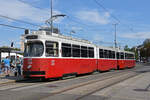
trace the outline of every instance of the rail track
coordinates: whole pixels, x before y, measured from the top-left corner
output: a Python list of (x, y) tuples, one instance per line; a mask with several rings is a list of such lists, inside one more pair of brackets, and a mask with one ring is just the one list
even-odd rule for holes
[[(77, 83), (78, 82), (73, 83), (70, 85), (64, 87), (60, 87), (55, 89), (51, 91), (50, 90), (50, 94), (42, 98), (41, 99), (41, 100), (45, 100), (45, 99), (50, 97), (55, 96), (62, 94), (75, 94), (80, 95), (76, 98), (72, 100), (80, 100), (89, 96), (94, 93), (103, 89), (109, 87), (125, 80), (133, 77), (138, 75), (139, 73), (132, 71), (135, 69), (126, 69), (128, 70), (113, 71), (104, 73), (96, 74), (87, 75), (79, 77), (63, 80), (53, 81), (47, 82), (43, 82), (39, 80), (27, 80), (15, 83), (11, 83), (0, 85), (0, 90), (4, 90), (2, 89), (8, 90), (21, 90), (26, 88), (27, 86), (28, 90), (30, 88), (43, 86), (48, 85), (54, 85), (59, 84), (63, 85), (60, 83), (66, 84), (67, 82), (74, 81), (84, 80), (84, 81)], [(94, 78), (95, 76), (95, 80)], [(87, 80), (88, 79), (90, 80)], [(8, 86), (8, 89), (7, 88)]]
[[(45, 81), (47, 82), (36, 79), (32, 80), (30, 79), (24, 80), (13, 82), (6, 83), (2, 84), (0, 84), (0, 87), (6, 87), (12, 85), (17, 85), (13, 87), (15, 88), (19, 88), (29, 86), (37, 85), (37, 87), (40, 83), (41, 87), (43, 85), (50, 84), (54, 84), (58, 83), (67, 82), (71, 81), (75, 79), (77, 80), (80, 79), (84, 79), (94, 75), (98, 75), (96, 74), (92, 74), (88, 75), (85, 75), (78, 77), (71, 78), (67, 79), (59, 80), (55, 80)], [(111, 74), (123, 73), (124, 72), (132, 70), (130, 69), (127, 70), (117, 71), (108, 72), (104, 73), (97, 73), (99, 74), (103, 74), (99, 77), (106, 77), (110, 75)], [(92, 80), (95, 82), (95, 81), (93, 78)], [(11, 89), (13, 88), (8, 88)], [(112, 75), (111, 77), (113, 77)]]
[(82, 95), (75, 99), (76, 100), (81, 100), (81, 99), (86, 97), (94, 93), (103, 89), (111, 86), (121, 82), (125, 80), (136, 76), (140, 74), (135, 72), (134, 72), (130, 70), (127, 70), (123, 72), (122, 71), (114, 74), (115, 75), (107, 76), (108, 75), (104, 76), (106, 75), (101, 76), (101, 79), (97, 79), (81, 83), (66, 87), (65, 88), (57, 89), (53, 91), (52, 90), (50, 95), (46, 97), (41, 99), (42, 100), (46, 99), (48, 97), (57, 95), (62, 94), (69, 94)]

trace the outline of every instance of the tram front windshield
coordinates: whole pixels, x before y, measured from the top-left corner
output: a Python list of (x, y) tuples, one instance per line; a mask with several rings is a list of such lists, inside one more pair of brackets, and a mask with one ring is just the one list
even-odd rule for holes
[(25, 45), (24, 57), (39, 57), (43, 55), (44, 50), (44, 46), (42, 42), (38, 41), (39, 42), (35, 41), (37, 42), (29, 42), (26, 44)]

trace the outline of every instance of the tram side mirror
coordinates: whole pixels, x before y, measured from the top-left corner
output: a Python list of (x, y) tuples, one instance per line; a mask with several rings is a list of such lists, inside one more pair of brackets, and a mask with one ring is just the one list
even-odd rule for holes
[(27, 28), (25, 31), (25, 35), (29, 34), (29, 30)]

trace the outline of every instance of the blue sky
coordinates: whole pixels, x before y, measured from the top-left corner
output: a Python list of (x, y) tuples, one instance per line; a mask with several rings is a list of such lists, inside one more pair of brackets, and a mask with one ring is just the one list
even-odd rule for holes
[[(97, 4), (96, 4), (95, 0), (53, 0), (54, 14), (64, 14), (68, 16), (66, 17), (57, 19), (55, 22), (54, 26), (60, 28), (62, 34), (69, 35), (71, 34), (69, 34), (73, 29), (76, 33), (71, 35), (74, 37), (82, 38), (88, 40), (89, 40), (95, 43), (106, 46), (114, 46), (114, 26), (111, 24), (118, 23), (117, 28), (117, 41), (119, 46), (123, 47), (128, 44), (130, 47), (142, 44), (143, 40), (147, 39), (145, 38), (150, 38), (150, 16), (149, 12), (150, 6), (149, 7), (150, 1), (148, 0), (97, 0), (98, 2), (104, 6), (107, 10), (107, 11), (103, 9)], [(13, 18), (26, 21), (44, 26), (45, 26), (45, 20), (47, 20), (50, 16), (50, 0), (0, 0), (0, 15), (4, 15)], [(0, 26), (1, 33), (0, 42), (0, 46), (9, 46), (12, 41), (16, 42), (15, 43), (15, 47), (19, 47), (20, 35), (24, 33), (24, 30), (14, 29), (2, 26)], [(38, 29), (38, 27), (33, 26), (26, 24), (17, 22), (0, 17), (0, 24), (6, 24), (23, 27), (33, 29)], [(120, 23), (112, 17), (113, 16), (117, 17), (118, 20), (119, 18)], [(21, 2), (24, 1), (26, 2)]]

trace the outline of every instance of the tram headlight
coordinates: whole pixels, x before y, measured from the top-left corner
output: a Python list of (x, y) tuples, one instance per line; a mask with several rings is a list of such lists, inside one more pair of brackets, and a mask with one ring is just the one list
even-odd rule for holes
[(28, 65), (27, 68), (29, 69), (33, 66), (30, 65)]

